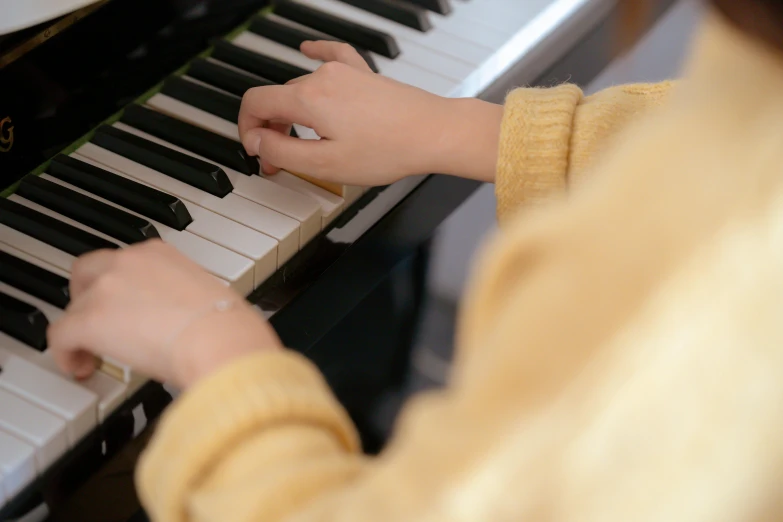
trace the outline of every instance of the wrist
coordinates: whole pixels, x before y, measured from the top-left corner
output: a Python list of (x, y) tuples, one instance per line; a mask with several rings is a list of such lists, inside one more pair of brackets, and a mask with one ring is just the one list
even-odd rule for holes
[(257, 351), (281, 349), (280, 342), (270, 327), (247, 304), (243, 304), (233, 310), (215, 313), (189, 326), (180, 334), (171, 347), (172, 363), (173, 367), (171, 373), (174, 385), (184, 390), (238, 358)]
[(495, 178), (503, 111), (503, 106), (471, 98), (445, 99), (439, 126), (434, 134), (437, 138), (433, 146), (432, 164), (428, 171), (493, 183)]

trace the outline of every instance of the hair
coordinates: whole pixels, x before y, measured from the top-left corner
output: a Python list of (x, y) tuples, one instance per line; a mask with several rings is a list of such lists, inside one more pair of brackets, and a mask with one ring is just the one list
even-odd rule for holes
[(746, 34), (756, 37), (783, 52), (783, 0), (711, 0), (711, 2), (729, 21)]
[[(783, 51), (783, 0), (706, 0), (732, 24), (744, 33)], [(622, 49), (626, 49), (632, 46), (644, 31), (652, 14), (656, 0), (623, 0), (621, 4), (621, 25), (619, 35)]]

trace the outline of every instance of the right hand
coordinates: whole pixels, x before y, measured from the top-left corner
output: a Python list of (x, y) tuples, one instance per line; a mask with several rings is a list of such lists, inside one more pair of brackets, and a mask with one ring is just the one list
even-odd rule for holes
[[(265, 173), (270, 174), (279, 168), (342, 184), (369, 186), (389, 184), (411, 174), (443, 173), (476, 177), (460, 170), (477, 168), (475, 159), (465, 157), (479, 145), (485, 145), (481, 168), (493, 175), (502, 108), (476, 100), (447, 99), (373, 73), (358, 53), (349, 45), (333, 42), (307, 42), (301, 47), (304, 55), (327, 62), (314, 72), (283, 85), (253, 88), (244, 95), (239, 118), (239, 130), (243, 145), (249, 154), (261, 157)], [(293, 123), (311, 128), (323, 139), (317, 140), (296, 139), (279, 130)], [(476, 120), (489, 120), (488, 125)]]

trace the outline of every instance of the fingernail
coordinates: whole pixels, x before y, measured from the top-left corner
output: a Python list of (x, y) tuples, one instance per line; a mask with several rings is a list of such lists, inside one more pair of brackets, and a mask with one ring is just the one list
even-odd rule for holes
[(261, 138), (261, 133), (255, 132), (248, 136), (248, 152), (253, 155), (257, 156), (261, 155), (259, 153)]

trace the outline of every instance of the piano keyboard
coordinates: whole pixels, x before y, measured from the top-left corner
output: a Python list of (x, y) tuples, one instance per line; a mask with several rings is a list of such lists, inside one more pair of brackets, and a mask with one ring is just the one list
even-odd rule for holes
[[(56, 156), (40, 176), (27, 176), (12, 196), (0, 200), (0, 508), (103, 421), (146, 382), (144, 378), (110, 365), (85, 382), (75, 382), (59, 374), (46, 346), (46, 326), (60, 316), (68, 302), (68, 279), (75, 257), (98, 248), (119, 248), (154, 237), (170, 243), (218, 279), (243, 294), (250, 294), (362, 196), (364, 189), (323, 183), (285, 171), (273, 176), (260, 175), (258, 161), (245, 155), (238, 138), (237, 117), (242, 93), (253, 86), (278, 84), (316, 69), (320, 64), (297, 51), (302, 40), (329, 39), (350, 42), (376, 72), (442, 96), (476, 96), (511, 63), (508, 46), (542, 36), (584, 5), (588, 0), (414, 0), (391, 2), (384, 0), (278, 0), (273, 11), (258, 15), (246, 28), (216, 44), (210, 56), (195, 59), (182, 76), (169, 78), (158, 92), (128, 107), (117, 121), (98, 127), (89, 140), (67, 155)], [(296, 128), (300, 138), (318, 138), (308, 129)]]

